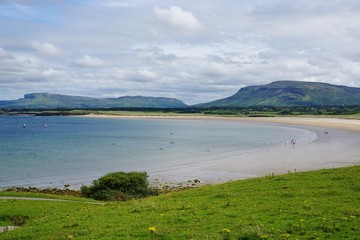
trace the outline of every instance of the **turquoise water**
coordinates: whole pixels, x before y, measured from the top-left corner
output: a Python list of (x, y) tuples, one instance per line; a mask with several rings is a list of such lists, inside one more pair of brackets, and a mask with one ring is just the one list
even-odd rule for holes
[(206, 164), (207, 157), (238, 151), (274, 147), (281, 145), (285, 142), (295, 138), (299, 141), (307, 138), (308, 133), (299, 129), (251, 123), (226, 121), (187, 120), (145, 119), (110, 119), (67, 117), (1, 116), (0, 121), (0, 188), (15, 186), (36, 186), (40, 187), (51, 186), (60, 187), (66, 184), (75, 184), (89, 183), (93, 179), (112, 171), (149, 171), (161, 168), (202, 161)]

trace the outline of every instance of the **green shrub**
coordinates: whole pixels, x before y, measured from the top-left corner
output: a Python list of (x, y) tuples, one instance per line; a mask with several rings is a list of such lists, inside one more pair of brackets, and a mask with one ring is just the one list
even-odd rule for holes
[(83, 196), (93, 198), (97, 200), (116, 201), (124, 201), (135, 198), (139, 198), (144, 197), (155, 194), (155, 191), (149, 187), (148, 176), (146, 172), (113, 172), (105, 175), (96, 180), (94, 180), (91, 186), (81, 186), (81, 192)]

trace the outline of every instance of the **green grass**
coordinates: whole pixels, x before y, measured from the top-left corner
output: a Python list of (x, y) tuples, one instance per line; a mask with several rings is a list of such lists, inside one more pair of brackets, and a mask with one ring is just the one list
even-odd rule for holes
[[(16, 197), (35, 198), (48, 198), (53, 199), (68, 200), (73, 201), (92, 202), (97, 202), (97, 201), (92, 199), (86, 198), (82, 198), (74, 196), (68, 195), (58, 195), (41, 193), (25, 192), (4, 191), (0, 191), (0, 197)], [(0, 211), (1, 213), (1, 209)]]
[[(301, 173), (290, 173), (285, 175), (271, 176), (227, 183), (213, 186), (206, 186), (184, 191), (170, 193), (154, 197), (126, 202), (112, 202), (102, 206), (88, 204), (81, 202), (53, 202), (14, 200), (0, 200), (0, 225), (10, 225), (17, 221), (23, 225), (15, 231), (0, 233), (0, 239), (359, 239), (360, 233), (360, 166)], [(155, 232), (149, 232), (149, 227), (155, 227)]]

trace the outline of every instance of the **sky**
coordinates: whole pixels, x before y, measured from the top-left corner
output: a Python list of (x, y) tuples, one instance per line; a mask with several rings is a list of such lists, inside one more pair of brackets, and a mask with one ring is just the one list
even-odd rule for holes
[(360, 88), (360, 0), (354, 0), (191, 0), (16, 0), (0, 0), (0, 100), (11, 100), (21, 98), (24, 94), (41, 92), (102, 98), (139, 95), (146, 96), (178, 98), (188, 104), (202, 103), (230, 96), (245, 86), (266, 84), (279, 80), (316, 81)]

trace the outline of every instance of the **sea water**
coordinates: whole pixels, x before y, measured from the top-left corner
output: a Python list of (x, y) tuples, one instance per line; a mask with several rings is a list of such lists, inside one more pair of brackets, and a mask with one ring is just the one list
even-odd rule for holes
[(63, 117), (13, 116), (0, 116), (0, 188), (15, 186), (61, 187), (67, 184), (87, 184), (97, 177), (112, 171), (150, 171), (178, 165), (202, 162), (206, 164), (207, 160), (214, 156), (220, 157), (224, 154), (231, 152), (266, 149), (282, 145), (296, 138), (299, 143), (309, 140), (309, 132), (301, 129), (236, 121), (189, 120), (169, 119), (123, 119), (101, 118)]

